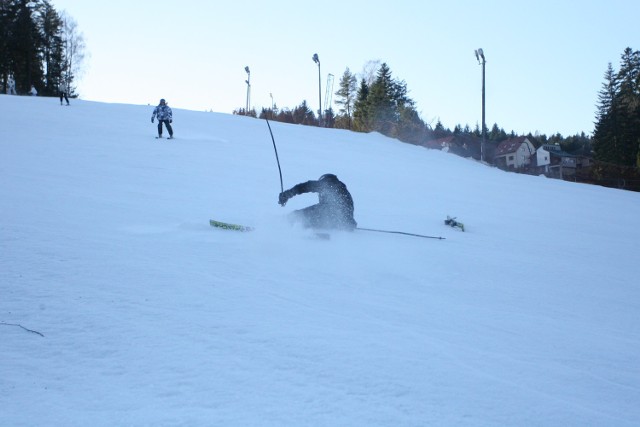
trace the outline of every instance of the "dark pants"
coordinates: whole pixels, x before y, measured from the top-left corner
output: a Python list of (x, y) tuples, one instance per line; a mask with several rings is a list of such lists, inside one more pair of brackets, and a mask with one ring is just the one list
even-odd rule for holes
[(173, 134), (173, 131), (170, 123), (169, 120), (158, 120), (158, 135), (161, 136), (162, 136), (163, 129), (162, 126), (164, 122), (164, 124), (170, 136), (174, 135)]
[(66, 93), (64, 92), (60, 92), (60, 99), (61, 105), (63, 102), (63, 98), (65, 99), (67, 104), (69, 104), (69, 101)]
[(301, 223), (304, 228), (325, 229), (335, 229), (352, 230), (356, 228), (357, 224), (353, 218), (349, 214), (340, 211), (339, 207), (323, 204), (316, 204), (303, 209), (294, 211), (290, 214), (293, 222)]

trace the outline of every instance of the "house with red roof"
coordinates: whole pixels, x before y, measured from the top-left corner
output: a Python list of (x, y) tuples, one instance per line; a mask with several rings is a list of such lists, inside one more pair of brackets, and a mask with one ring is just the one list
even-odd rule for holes
[(510, 138), (500, 143), (495, 151), (494, 160), (494, 164), (499, 167), (505, 169), (518, 169), (529, 166), (536, 151), (535, 147), (527, 137), (516, 137), (514, 138)]

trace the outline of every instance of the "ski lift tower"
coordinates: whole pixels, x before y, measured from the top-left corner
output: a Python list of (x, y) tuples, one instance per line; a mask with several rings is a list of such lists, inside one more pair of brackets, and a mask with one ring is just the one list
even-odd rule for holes
[(327, 79), (326, 87), (325, 100), (324, 102), (325, 106), (325, 110), (331, 110), (333, 89), (334, 78), (333, 74), (329, 73)]

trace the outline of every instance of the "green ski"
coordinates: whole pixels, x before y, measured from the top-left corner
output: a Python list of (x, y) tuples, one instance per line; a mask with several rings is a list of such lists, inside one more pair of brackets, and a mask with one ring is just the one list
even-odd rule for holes
[(213, 227), (229, 230), (239, 231), (243, 232), (247, 232), (255, 229), (253, 227), (235, 224), (210, 219), (210, 225)]
[[(253, 231), (254, 227), (236, 224), (219, 221), (210, 219), (210, 225), (213, 227), (222, 229), (235, 231), (246, 232)], [(331, 237), (329, 233), (323, 232), (314, 232), (314, 237), (321, 240), (330, 240)]]

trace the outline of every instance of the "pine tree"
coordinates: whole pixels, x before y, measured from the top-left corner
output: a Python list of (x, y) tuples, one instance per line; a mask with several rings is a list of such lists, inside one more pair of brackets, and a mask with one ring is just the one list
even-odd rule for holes
[(616, 104), (620, 109), (620, 113), (619, 132), (621, 149), (620, 160), (620, 164), (628, 166), (632, 166), (637, 163), (638, 151), (640, 144), (640, 51), (634, 51), (630, 48), (626, 48), (622, 56), (620, 69), (618, 73), (619, 88), (618, 103)]
[(402, 141), (414, 144), (421, 144), (426, 138), (426, 126), (415, 109), (412, 104), (401, 104), (398, 108), (398, 121), (396, 129), (396, 137)]
[(309, 108), (306, 99), (301, 104), (294, 109), (292, 113), (293, 115), (293, 123), (298, 124), (308, 125), (312, 125), (317, 124), (317, 120), (312, 110)]
[(357, 93), (357, 97), (354, 103), (354, 111), (353, 130), (364, 132), (370, 131), (368, 105), (369, 87), (364, 78), (361, 81), (360, 86)]
[(392, 79), (390, 70), (386, 63), (383, 63), (378, 71), (377, 78), (371, 86), (367, 100), (368, 114), (371, 126), (370, 130), (377, 131), (385, 135), (390, 135), (395, 123), (397, 119), (397, 112), (394, 107), (394, 92), (395, 88)]
[(449, 129), (446, 129), (442, 123), (440, 119), (438, 119), (436, 124), (432, 132), (434, 139), (437, 139), (445, 137), (449, 135), (450, 133)]
[[(480, 138), (482, 137), (482, 133), (480, 129), (480, 126), (477, 122), (472, 133), (472, 135), (473, 135)], [(512, 135), (515, 136), (515, 135), (516, 134)]]
[(594, 148), (596, 159), (624, 166), (637, 166), (640, 155), (640, 52), (626, 48), (621, 58), (621, 66), (619, 71), (615, 73), (610, 63), (605, 74), (605, 81), (599, 95), (599, 100), (594, 133)]
[(605, 80), (598, 95), (598, 103), (596, 117), (596, 122), (593, 139), (594, 139), (594, 150), (596, 159), (607, 162), (614, 162), (616, 157), (616, 141), (615, 136), (617, 129), (617, 121), (615, 104), (619, 90), (619, 85), (613, 68), (610, 62), (604, 76)]
[(495, 141), (499, 142), (507, 139), (507, 135), (505, 131), (496, 124), (495, 122), (490, 132), (488, 133), (487, 138), (490, 141)]
[(8, 77), (11, 71), (10, 51), (9, 47), (11, 39), (11, 17), (10, 2), (7, 0), (0, 0), (0, 79), (2, 83), (1, 89), (2, 93), (6, 93), (7, 88), (6, 85)]
[(43, 79), (43, 72), (40, 54), (43, 43), (41, 35), (33, 16), (34, 10), (38, 3), (27, 0), (18, 0), (13, 2), (9, 2), (9, 6), (14, 18), (10, 28), (10, 38), (9, 53), (11, 62), (11, 68), (15, 76), (16, 87), (17, 93), (26, 93), (30, 89), (31, 85), (41, 86)]
[(339, 90), (335, 93), (337, 97), (335, 103), (340, 106), (338, 119), (342, 119), (342, 120), (346, 126), (339, 126), (348, 129), (352, 129), (352, 121), (354, 104), (357, 96), (357, 79), (355, 75), (350, 72), (349, 68), (346, 69), (339, 83)]
[(39, 93), (46, 95), (54, 95), (57, 91), (57, 85), (61, 78), (63, 73), (64, 61), (64, 46), (62, 38), (62, 21), (60, 16), (51, 5), (48, 0), (44, 0), (42, 4), (38, 9), (37, 19), (43, 38), (43, 43), (42, 52), (44, 64), (45, 74), (44, 88), (39, 88)]
[(335, 128), (336, 122), (336, 117), (332, 108), (329, 108), (323, 111), (323, 126), (326, 128)]

